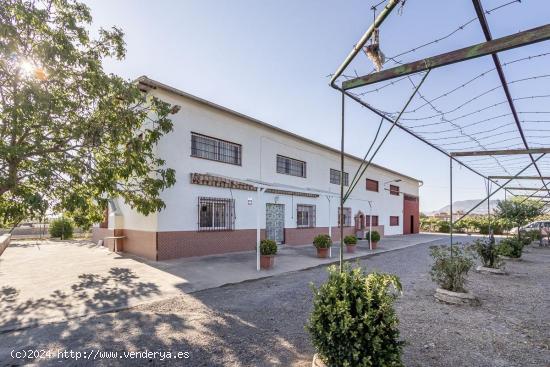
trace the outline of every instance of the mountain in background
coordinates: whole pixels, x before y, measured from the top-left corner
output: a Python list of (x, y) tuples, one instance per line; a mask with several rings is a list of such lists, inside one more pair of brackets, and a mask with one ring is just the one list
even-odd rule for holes
[[(465, 200), (453, 202), (453, 212), (455, 213), (459, 211), (466, 212), (481, 201), (481, 199), (474, 199), (472, 200)], [(479, 214), (483, 215), (487, 214), (487, 203), (486, 201), (474, 210), (471, 214)], [(449, 214), (450, 208), (449, 204), (437, 210), (431, 212), (427, 212), (426, 215), (432, 215), (444, 212)], [(491, 212), (493, 211), (499, 201), (500, 200), (491, 200), (490, 203)]]

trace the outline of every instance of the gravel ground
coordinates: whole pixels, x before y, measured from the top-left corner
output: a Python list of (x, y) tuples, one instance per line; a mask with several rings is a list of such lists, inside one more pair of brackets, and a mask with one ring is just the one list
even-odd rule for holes
[[(187, 366), (310, 366), (313, 352), (304, 328), (311, 306), (310, 283), (320, 284), (327, 276), (323, 267), (199, 292), (118, 312), (8, 333), (0, 335), (0, 365), (19, 365), (25, 363), (9, 358), (10, 350), (45, 349), (54, 353), (53, 358), (35, 359), (34, 363), (52, 365), (166, 365), (177, 364)], [(406, 341), (403, 358), (406, 366), (550, 366), (550, 286), (548, 280), (550, 265), (550, 248), (529, 247), (523, 261), (507, 263), (508, 276), (471, 274), (468, 289), (482, 300), (481, 307), (452, 306), (435, 302), (433, 295), (436, 286), (429, 279), (428, 272), (431, 261), (428, 255), (428, 244), (375, 256), (361, 261), (368, 269), (394, 273), (400, 276), (405, 292), (396, 305), (400, 321), (401, 337)], [(156, 351), (189, 352), (189, 358), (182, 361), (156, 358), (126, 359), (120, 357), (120, 352), (127, 351)], [(91, 360), (57, 359), (58, 349), (85, 352)], [(93, 360), (97, 350), (119, 352), (118, 359)]]

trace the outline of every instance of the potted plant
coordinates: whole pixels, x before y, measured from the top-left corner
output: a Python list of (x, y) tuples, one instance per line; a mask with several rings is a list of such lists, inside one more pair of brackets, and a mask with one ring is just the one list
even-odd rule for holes
[(367, 240), (372, 241), (371, 246), (372, 249), (376, 249), (377, 247), (378, 242), (379, 242), (381, 237), (378, 231), (374, 230), (373, 230), (371, 235), (370, 232), (367, 232), (366, 238)]
[(477, 253), (481, 260), (483, 266), (477, 266), (476, 271), (480, 272), (498, 274), (506, 274), (503, 269), (503, 263), (498, 253), (498, 247), (493, 240), (479, 240), (474, 241), (473, 247)]
[(346, 263), (341, 273), (335, 265), (328, 268), (328, 280), (318, 288), (313, 288), (313, 307), (306, 328), (310, 335), (311, 341), (317, 353), (314, 357), (313, 366), (403, 366), (401, 359), (402, 344), (399, 340), (398, 318), (394, 309), (394, 302), (401, 291), (400, 279), (392, 274), (372, 273), (368, 274), (360, 268), (353, 268)]
[(348, 253), (354, 253), (357, 244), (357, 240), (356, 236), (350, 235), (346, 236), (345, 235), (344, 242), (346, 245), (346, 249)]
[(278, 249), (275, 241), (266, 239), (260, 241), (260, 269), (271, 269), (274, 264), (274, 259)]
[(438, 284), (440, 288), (436, 288), (435, 298), (442, 302), (454, 304), (466, 304), (475, 305), (479, 303), (476, 297), (467, 292), (465, 288), (466, 278), (467, 274), (474, 264), (474, 258), (470, 248), (462, 246), (461, 244), (455, 244), (452, 246), (434, 246), (430, 247), (430, 253), (434, 261), (430, 273), (432, 280)]
[(320, 234), (315, 237), (313, 241), (313, 245), (316, 247), (317, 251), (317, 256), (320, 258), (327, 258), (328, 256), (328, 250), (332, 244), (332, 242), (331, 237), (327, 234)]

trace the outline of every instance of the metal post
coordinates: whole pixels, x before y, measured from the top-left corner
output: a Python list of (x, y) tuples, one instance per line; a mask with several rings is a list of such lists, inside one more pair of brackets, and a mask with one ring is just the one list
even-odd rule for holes
[(449, 175), (450, 181), (450, 237), (451, 255), (452, 257), (453, 236), (453, 160), (454, 159), (450, 158), (450, 177)]
[[(326, 195), (326, 197), (328, 201), (328, 220), (329, 236), (332, 240), (332, 234), (331, 215), (331, 199), (329, 195)], [(330, 246), (329, 249), (329, 258), (331, 258), (331, 252), (332, 246)]]
[(261, 232), (260, 228), (261, 216), (261, 201), (263, 188), (258, 187), (257, 192), (257, 205), (256, 203), (257, 208), (256, 227), (256, 263), (257, 271), (260, 271), (260, 252)]
[(370, 250), (374, 249), (372, 247), (372, 205), (371, 201), (367, 202), (369, 203), (369, 248)]
[(340, 211), (338, 214), (339, 218), (340, 234), (340, 272), (344, 271), (343, 270), (343, 246), (344, 230), (343, 226), (344, 224), (342, 219), (344, 200), (344, 184), (343, 180), (344, 164), (344, 143), (345, 121), (345, 95), (342, 91), (341, 110), (341, 138), (340, 171)]

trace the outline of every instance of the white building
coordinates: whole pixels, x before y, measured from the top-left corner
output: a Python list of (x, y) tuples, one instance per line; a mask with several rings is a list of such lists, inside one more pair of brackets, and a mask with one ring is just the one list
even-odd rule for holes
[[(176, 169), (177, 184), (161, 193), (167, 208), (158, 213), (144, 216), (132, 210), (122, 202), (116, 202), (104, 224), (94, 228), (94, 241), (112, 235), (125, 236), (119, 245), (124, 251), (155, 260), (204, 255), (255, 249), (258, 221), (262, 238), (269, 237), (287, 245), (311, 244), (315, 235), (329, 232), (329, 226), (335, 241), (339, 238), (338, 222), (340, 154), (337, 150), (278, 128), (142, 76), (138, 80), (142, 89), (167, 102), (181, 107), (178, 113), (171, 116), (174, 127), (173, 131), (162, 138), (156, 150), (167, 166)], [(345, 234), (354, 234), (369, 226), (369, 213), (372, 209), (372, 226), (384, 236), (418, 232), (419, 209), (418, 194), (421, 181), (377, 165), (371, 165), (345, 204)], [(362, 160), (354, 156), (345, 155), (344, 182), (350, 181)], [(258, 202), (258, 188), (265, 189)]]

